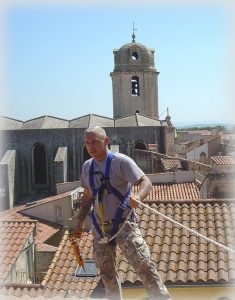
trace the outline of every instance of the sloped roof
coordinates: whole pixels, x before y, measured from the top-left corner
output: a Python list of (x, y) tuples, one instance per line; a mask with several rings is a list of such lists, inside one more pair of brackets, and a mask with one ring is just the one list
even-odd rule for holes
[(210, 157), (210, 160), (217, 165), (234, 165), (235, 163), (235, 162), (231, 156), (212, 156), (214, 157)]
[(152, 126), (161, 126), (161, 125), (160, 121), (154, 118), (143, 115), (138, 113), (134, 113), (134, 114), (123, 117), (117, 118), (114, 120), (115, 124), (115, 127), (135, 127)]
[(47, 197), (40, 200), (39, 200), (25, 204), (23, 207), (22, 205), (20, 210), (23, 214), (24, 213), (28, 210), (34, 207), (40, 206), (46, 204), (50, 202), (57, 201), (57, 200), (65, 197), (71, 194), (71, 191), (68, 191), (61, 194), (56, 195)]
[[(66, 232), (56, 253), (52, 263), (49, 269), (47, 274), (42, 283), (44, 290), (43, 294), (47, 297), (58, 295), (69, 297), (74, 296), (81, 298), (86, 297), (91, 294), (94, 289), (97, 285), (99, 281), (100, 277), (88, 278), (77, 278), (73, 275), (78, 265), (69, 241), (68, 237), (68, 233)], [(83, 259), (93, 259), (93, 237), (91, 233), (84, 233), (83, 238), (79, 242), (79, 246), (82, 251), (83, 255)]]
[(18, 257), (24, 248), (26, 244), (36, 225), (36, 221), (18, 221), (12, 222), (4, 221), (0, 221), (0, 277), (0, 281), (3, 282), (7, 277), (10, 271), (15, 264)]
[(164, 170), (170, 170), (175, 168), (176, 166), (178, 169), (182, 167), (181, 164), (181, 163), (180, 159), (165, 159), (161, 158), (161, 160)]
[(23, 121), (17, 120), (12, 118), (1, 116), (0, 117), (0, 128), (3, 130), (10, 130), (21, 129), (23, 125)]
[(44, 115), (46, 116), (43, 116), (29, 120), (28, 120), (23, 124), (22, 129), (45, 129), (64, 128), (68, 128), (69, 122), (68, 120), (63, 119), (51, 116), (50, 116)]
[[(156, 263), (158, 271), (163, 281), (169, 284), (198, 284), (205, 283), (210, 284), (221, 283), (233, 283), (235, 280), (235, 256), (209, 242), (192, 234), (146, 208), (137, 208), (137, 214), (142, 234), (149, 246), (152, 260)], [(151, 208), (155, 209), (161, 213), (166, 215), (198, 232), (231, 248), (235, 249), (235, 203), (222, 201), (204, 201), (197, 203), (177, 203), (173, 204), (155, 203), (150, 204)], [(34, 296), (54, 297), (56, 294), (62, 297), (89, 297), (94, 289), (98, 284), (99, 278), (81, 278), (79, 279), (72, 277), (77, 265), (66, 233), (57, 251), (46, 277), (43, 282), (44, 289), (33, 289)], [(129, 264), (118, 247), (117, 254), (117, 267), (121, 282), (128, 282), (135, 283), (139, 282), (138, 276)], [(93, 259), (93, 252), (92, 233), (85, 233), (79, 242), (81, 253), (84, 259)], [(32, 293), (32, 289), (28, 287), (24, 289), (17, 288), (3, 289), (1, 293), (11, 294), (20, 296)]]
[[(223, 283), (235, 280), (235, 257), (231, 255), (231, 252), (227, 252), (201, 238), (199, 238), (173, 224), (169, 221), (144, 208), (137, 211), (140, 219), (140, 226), (142, 234), (150, 248), (151, 256), (154, 262), (156, 262), (159, 273), (164, 282), (173, 283)], [(227, 246), (235, 249), (235, 235), (234, 231), (235, 221), (235, 204), (217, 203), (211, 203), (190, 204), (160, 204), (152, 203), (151, 207), (198, 232)], [(139, 279), (120, 251), (118, 258), (119, 273), (122, 282), (127, 281), (134, 282)]]
[(5, 117), (0, 117), (0, 129), (7, 130), (11, 130), (42, 129), (48, 129), (71, 128), (87, 128), (91, 126), (111, 127), (131, 127), (154, 126), (165, 126), (168, 124), (161, 121), (151, 117), (137, 113), (119, 118), (115, 119), (95, 114), (89, 114), (70, 120), (55, 117), (46, 115), (35, 118), (25, 121), (25, 122)]
[(114, 125), (114, 122), (112, 118), (101, 116), (94, 114), (87, 114), (89, 115), (82, 116), (78, 118), (71, 120), (69, 124), (69, 128), (87, 128), (91, 126), (111, 127), (115, 126)]
[(36, 251), (40, 251), (55, 252), (57, 248), (47, 244), (46, 245), (46, 241), (52, 236), (60, 230), (61, 230), (62, 226), (62, 225), (57, 224), (37, 218), (24, 215), (23, 212), (24, 214), (25, 205), (21, 205), (21, 206), (1, 212), (0, 215), (0, 222), (6, 222), (14, 224), (16, 222), (25, 222), (25, 223), (34, 221), (36, 224), (37, 229), (35, 237)]
[[(184, 200), (198, 201), (200, 198), (200, 192), (198, 188), (195, 184), (194, 182), (187, 182), (185, 183), (173, 183), (161, 184), (153, 185), (151, 190), (149, 194), (145, 199), (144, 201), (150, 201), (148, 200), (155, 201), (177, 201), (175, 200), (186, 201)], [(137, 193), (139, 188), (138, 186), (134, 186), (133, 189), (134, 193)]]

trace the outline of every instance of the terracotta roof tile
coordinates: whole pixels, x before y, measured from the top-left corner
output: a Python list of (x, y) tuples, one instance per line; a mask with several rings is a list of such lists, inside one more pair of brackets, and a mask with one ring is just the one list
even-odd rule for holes
[[(214, 283), (223, 282), (228, 283), (235, 280), (235, 260), (234, 255), (203, 239), (195, 236), (184, 229), (177, 226), (148, 210), (138, 208), (137, 213), (141, 230), (143, 235), (150, 247), (151, 256), (157, 266), (160, 275), (165, 282), (174, 284), (181, 283)], [(225, 203), (221, 202), (202, 202), (195, 203), (167, 203), (167, 204), (155, 202), (150, 204), (152, 208), (179, 220), (187, 226), (190, 226), (201, 233), (226, 245), (234, 249), (235, 247), (235, 235), (233, 227), (235, 220), (235, 203), (229, 202)], [(73, 277), (77, 264), (68, 240), (67, 234), (65, 234), (43, 283), (44, 290), (36, 289), (33, 293), (37, 294), (41, 293), (45, 297), (51, 297), (59, 294), (63, 297), (89, 297), (94, 289), (98, 284), (100, 278), (82, 278), (78, 279)], [(122, 254), (122, 252), (118, 247), (117, 254), (117, 268), (122, 282), (135, 282), (139, 281), (138, 276)], [(93, 250), (92, 237), (91, 233), (86, 233), (79, 243), (83, 258), (93, 258)], [(26, 294), (30, 291), (24, 290)]]
[(217, 165), (234, 165), (235, 163), (235, 162), (231, 156), (212, 156), (214, 157), (210, 157), (210, 160)]
[[(152, 189), (150, 193), (146, 198), (145, 201), (152, 200), (156, 201), (157, 200), (162, 200), (160, 201), (167, 200), (169, 201), (174, 200), (196, 200), (196, 201), (200, 199), (200, 193), (198, 188), (195, 184), (194, 182), (189, 182), (187, 183), (173, 183), (163, 184), (153, 185)], [(133, 189), (135, 193), (137, 193), (139, 188), (138, 186), (134, 186)]]
[(21, 252), (25, 246), (37, 223), (33, 221), (15, 221), (17, 222), (0, 221), (0, 243), (1, 247), (0, 256), (0, 281), (4, 281), (7, 278), (8, 274), (16, 262), (16, 260)]
[[(37, 220), (37, 227), (35, 239), (36, 249), (36, 251), (44, 251), (55, 252), (56, 248), (47, 244), (46, 243), (47, 240), (56, 233), (60, 230), (61, 230), (62, 226), (48, 221), (33, 217), (27, 216), (23, 214), (25, 207), (25, 205), (21, 205), (21, 206), (1, 212), (0, 215), (0, 221), (17, 222), (15, 221), (22, 222), (30, 222), (34, 221), (35, 223)], [(8, 235), (9, 244), (10, 243), (16, 244), (15, 243), (15, 239), (14, 234), (16, 235), (18, 234), (13, 232), (11, 233), (3, 232), (2, 234)], [(22, 232), (24, 232), (28, 229), (25, 227), (26, 228), (22, 228)]]
[(176, 169), (180, 169), (182, 166), (181, 167), (181, 163), (180, 159), (165, 159), (161, 158), (161, 162), (163, 166), (163, 169), (167, 171), (172, 170), (176, 168)]

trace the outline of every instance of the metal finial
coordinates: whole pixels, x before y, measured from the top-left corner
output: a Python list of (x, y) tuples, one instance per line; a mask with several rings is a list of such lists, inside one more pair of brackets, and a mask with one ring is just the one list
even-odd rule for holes
[(132, 43), (135, 43), (135, 37), (136, 37), (134, 33), (135, 29), (136, 30), (138, 29), (134, 27), (134, 21), (133, 24), (133, 30), (132, 39)]

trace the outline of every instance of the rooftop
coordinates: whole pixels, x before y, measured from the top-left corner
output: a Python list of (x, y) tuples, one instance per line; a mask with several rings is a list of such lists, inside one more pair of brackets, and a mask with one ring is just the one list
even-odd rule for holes
[(217, 165), (234, 165), (235, 163), (235, 162), (231, 156), (212, 156), (214, 157), (210, 157), (210, 159), (212, 162), (213, 163)]
[[(234, 255), (203, 239), (192, 234), (146, 208), (137, 208), (137, 214), (141, 231), (150, 249), (152, 259), (156, 264), (161, 277), (166, 284), (210, 284), (227, 284), (235, 282), (235, 259)], [(235, 250), (235, 205), (234, 201), (217, 200), (218, 201), (199, 201), (195, 203), (172, 203), (156, 202), (150, 203), (150, 207), (192, 229)], [(41, 286), (37, 288), (28, 286), (24, 288), (14, 287), (1, 288), (0, 293), (4, 294), (21, 296), (28, 295), (47, 297), (53, 297), (56, 295), (63, 297), (90, 297), (97, 286), (100, 280), (99, 276), (92, 278), (77, 278), (73, 276), (77, 266), (77, 263), (69, 242), (67, 232), (66, 232), (57, 250), (52, 263), (46, 276)], [(122, 283), (138, 283), (139, 279), (137, 275), (123, 255), (119, 248), (117, 254), (117, 266), (119, 275)], [(85, 259), (93, 259), (93, 251), (92, 234), (89, 232), (84, 234), (79, 243), (82, 256)]]

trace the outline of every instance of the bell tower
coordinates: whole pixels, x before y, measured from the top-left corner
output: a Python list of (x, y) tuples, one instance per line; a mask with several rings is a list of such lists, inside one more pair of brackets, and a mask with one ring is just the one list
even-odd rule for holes
[(110, 75), (112, 79), (113, 97), (113, 117), (117, 118), (136, 113), (136, 112), (144, 115), (158, 119), (159, 118), (158, 107), (158, 76), (159, 72), (156, 70), (154, 62), (154, 50), (148, 48), (142, 44), (136, 43), (135, 39), (134, 28), (133, 29), (132, 42), (124, 45), (121, 48), (113, 50), (114, 56), (114, 70)]

